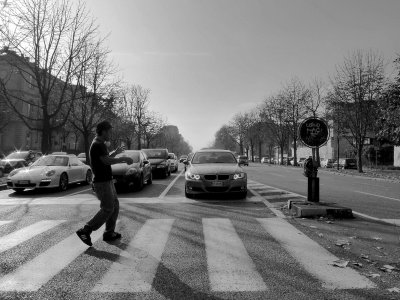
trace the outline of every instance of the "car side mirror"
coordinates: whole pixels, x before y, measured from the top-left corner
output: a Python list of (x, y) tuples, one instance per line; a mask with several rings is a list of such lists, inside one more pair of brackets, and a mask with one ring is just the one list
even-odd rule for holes
[(149, 164), (149, 161), (148, 160), (144, 160), (143, 163), (145, 165)]

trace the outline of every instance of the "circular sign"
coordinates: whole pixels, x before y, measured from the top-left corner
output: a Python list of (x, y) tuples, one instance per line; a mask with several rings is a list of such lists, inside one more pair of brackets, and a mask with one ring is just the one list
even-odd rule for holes
[(322, 146), (328, 141), (329, 137), (329, 129), (328, 125), (324, 120), (317, 118), (312, 117), (305, 120), (300, 124), (299, 129), (299, 135), (302, 142), (307, 146), (313, 148), (317, 148)]

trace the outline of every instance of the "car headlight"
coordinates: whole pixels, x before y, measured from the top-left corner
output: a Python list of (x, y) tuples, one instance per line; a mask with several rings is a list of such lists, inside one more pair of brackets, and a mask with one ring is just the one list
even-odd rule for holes
[(9, 173), (9, 177), (11, 177), (17, 174), (20, 170), (16, 169), (14, 170)]
[(126, 173), (126, 175), (132, 175), (137, 173), (137, 170), (133, 168), (130, 168)]
[(235, 180), (240, 179), (244, 179), (246, 177), (246, 173), (236, 173), (235, 175), (234, 173), (233, 179)]
[(54, 175), (56, 172), (55, 170), (49, 170), (51, 171), (47, 171), (45, 174), (46, 177), (50, 177)]
[(187, 174), (186, 172), (186, 179), (191, 180), (200, 180), (200, 175), (196, 174), (193, 174), (188, 172)]

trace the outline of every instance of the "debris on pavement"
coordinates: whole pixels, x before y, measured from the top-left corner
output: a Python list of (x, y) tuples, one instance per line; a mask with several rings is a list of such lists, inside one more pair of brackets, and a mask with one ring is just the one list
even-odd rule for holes
[(357, 262), (353, 263), (352, 264), (352, 265), (357, 266), (362, 268), (363, 266), (361, 263)]
[(343, 247), (347, 245), (350, 245), (350, 242), (348, 240), (340, 239), (342, 240), (337, 240), (335, 243), (336, 246)]
[(331, 221), (326, 221), (327, 224), (333, 224), (333, 222)]
[(313, 229), (317, 229), (317, 227), (313, 225), (310, 225), (312, 226), (308, 226)]
[(333, 262), (332, 265), (338, 267), (343, 268), (347, 267), (347, 266), (349, 262), (350, 261), (342, 260), (337, 260)]
[(380, 274), (376, 273), (371, 273), (366, 275), (367, 277), (376, 278), (382, 276)]
[(396, 287), (391, 288), (387, 289), (389, 292), (394, 293), (400, 293), (400, 289)]
[(382, 240), (382, 238), (378, 237), (372, 237), (372, 239), (378, 241)]
[(322, 233), (318, 233), (318, 236), (322, 238), (324, 235)]
[(390, 265), (385, 265), (379, 269), (381, 269), (381, 270), (385, 272), (389, 272), (389, 273), (393, 271), (394, 271), (398, 270), (394, 267)]

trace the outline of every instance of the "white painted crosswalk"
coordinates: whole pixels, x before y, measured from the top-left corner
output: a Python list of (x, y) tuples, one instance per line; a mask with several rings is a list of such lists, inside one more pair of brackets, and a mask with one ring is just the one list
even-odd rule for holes
[[(203, 218), (201, 224), (204, 242), (206, 273), (204, 277), (211, 292), (264, 292), (270, 289), (263, 274), (274, 270), (262, 270), (263, 266), (255, 264), (246, 247), (246, 243), (238, 232), (236, 227), (229, 218)], [(163, 263), (163, 257), (176, 220), (172, 218), (166, 219), (147, 219), (133, 237), (127, 248), (121, 251), (118, 259), (113, 262), (99, 280), (95, 282), (91, 291), (93, 293), (119, 292), (134, 293), (145, 293), (151, 291), (158, 267)], [(329, 264), (338, 258), (303, 234), (299, 234), (298, 230), (287, 222), (279, 218), (260, 218), (256, 224), (261, 233), (276, 240), (281, 247), (297, 261), (301, 267), (317, 279), (315, 283), (329, 289), (352, 289), (371, 288), (376, 287), (371, 281), (351, 268), (342, 269), (333, 267)], [(48, 248), (33, 258), (0, 277), (0, 292), (29, 292), (36, 291), (44, 286), (54, 277), (74, 262), (88, 247), (79, 241), (74, 232), (71, 235)], [(43, 220), (11, 233), (0, 237), (0, 248), (3, 252), (10, 251), (15, 247), (29, 240), (37, 238), (40, 234), (57, 226), (63, 226), (64, 220)], [(92, 233), (92, 240), (94, 244), (102, 236), (102, 229)], [(0, 221), (0, 225), (11, 223), (11, 221)], [(266, 256), (269, 249), (264, 249)]]
[(104, 277), (98, 282), (93, 290), (95, 292), (147, 292), (151, 290), (153, 280), (155, 276), (157, 268), (160, 262), (171, 229), (174, 221), (173, 219), (153, 219), (146, 222), (129, 245), (128, 248), (120, 253), (120, 260), (114, 263)]

